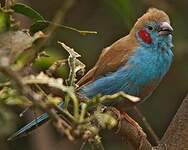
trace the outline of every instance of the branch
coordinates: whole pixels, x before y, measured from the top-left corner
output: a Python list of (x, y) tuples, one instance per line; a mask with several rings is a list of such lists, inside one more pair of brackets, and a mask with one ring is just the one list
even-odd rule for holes
[[(146, 138), (144, 133), (137, 123), (126, 114), (121, 114), (121, 115), (122, 120), (118, 123), (120, 123), (120, 126), (118, 134), (125, 137), (131, 144), (135, 149), (144, 150), (151, 150), (155, 149), (156, 150), (184, 150), (188, 149), (188, 108), (188, 94), (184, 99), (175, 116), (169, 126), (160, 142), (157, 147), (152, 147), (152, 146)], [(134, 125), (137, 124), (137, 127)], [(116, 119), (118, 120), (118, 116)]]
[(131, 118), (125, 113), (118, 114), (121, 116), (118, 116), (116, 112), (115, 114), (113, 110), (113, 115), (116, 115), (116, 119), (119, 120), (120, 117), (122, 119), (119, 122), (119, 126), (117, 127), (116, 128), (117, 133), (121, 136), (125, 137), (135, 150), (151, 150), (153, 149), (152, 146), (148, 140), (147, 141), (146, 135), (143, 131), (141, 127)]
[(187, 150), (188, 148), (188, 94), (184, 99), (182, 103), (175, 116), (171, 122), (162, 139), (160, 145), (156, 147), (156, 149), (165, 150)]

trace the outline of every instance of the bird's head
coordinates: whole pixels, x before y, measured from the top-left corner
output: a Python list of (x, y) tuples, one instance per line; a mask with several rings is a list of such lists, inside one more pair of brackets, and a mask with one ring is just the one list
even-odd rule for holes
[(162, 39), (163, 41), (166, 40), (167, 42), (172, 39), (171, 34), (173, 30), (173, 29), (170, 24), (170, 20), (168, 16), (164, 11), (154, 8), (150, 8), (145, 14), (138, 19), (130, 33), (130, 35), (135, 36), (136, 36), (136, 38), (140, 44), (148, 45), (151, 44), (158, 44)]

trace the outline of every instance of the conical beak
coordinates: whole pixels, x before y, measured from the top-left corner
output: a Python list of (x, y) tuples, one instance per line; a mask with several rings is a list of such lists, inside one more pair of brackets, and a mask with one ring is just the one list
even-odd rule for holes
[(158, 31), (159, 35), (168, 35), (172, 33), (173, 29), (169, 23), (167, 22), (162, 22), (160, 26), (159, 33)]

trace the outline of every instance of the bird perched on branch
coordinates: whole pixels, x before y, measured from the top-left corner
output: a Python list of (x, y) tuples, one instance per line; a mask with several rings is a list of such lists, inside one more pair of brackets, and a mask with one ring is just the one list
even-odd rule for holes
[[(170, 24), (169, 16), (163, 11), (155, 8), (150, 8), (146, 13), (137, 20), (133, 27), (128, 35), (120, 39), (108, 47), (103, 50), (95, 66), (82, 78), (78, 82), (79, 87), (77, 92), (89, 98), (93, 97), (100, 93), (102, 95), (108, 95), (116, 93), (122, 91), (131, 95), (140, 97), (142, 101), (150, 95), (160, 82), (169, 69), (172, 61), (173, 54), (171, 49), (172, 47), (172, 34), (173, 29)], [(49, 114), (45, 113), (15, 133), (10, 139), (12, 139), (34, 128), (39, 124), (41, 124), (48, 120), (48, 115)]]

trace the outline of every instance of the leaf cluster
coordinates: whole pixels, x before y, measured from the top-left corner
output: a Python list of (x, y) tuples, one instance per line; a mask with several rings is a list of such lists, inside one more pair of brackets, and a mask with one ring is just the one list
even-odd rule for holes
[[(8, 106), (19, 106), (28, 108), (32, 108), (34, 106), (49, 114), (50, 118), (52, 119), (57, 130), (61, 133), (65, 134), (69, 140), (73, 140), (76, 138), (81, 138), (87, 141), (93, 142), (100, 146), (100, 138), (99, 133), (101, 129), (111, 129), (117, 125), (117, 121), (106, 108), (103, 104), (112, 102), (117, 98), (121, 97), (128, 99), (128, 100), (139, 101), (139, 99), (121, 92), (113, 95), (101, 96), (99, 95), (90, 100), (84, 96), (80, 96), (77, 92), (77, 87), (76, 83), (77, 79), (77, 73), (81, 71), (83, 75), (85, 65), (78, 59), (82, 56), (73, 49), (61, 42), (58, 42), (69, 55), (67, 59), (61, 59), (57, 60), (43, 72), (36, 72), (34, 64), (36, 61), (42, 57), (50, 57), (43, 49), (42, 45), (41, 47), (42, 40), (48, 38), (44, 30), (50, 26), (55, 26), (76, 32), (84, 36), (97, 33), (93, 31), (83, 31), (75, 28), (53, 23), (44, 19), (39, 13), (30, 7), (24, 4), (12, 2), (0, 8), (0, 70), (1, 74), (0, 89), (0, 106), (2, 111)], [(15, 13), (19, 13), (31, 19), (32, 23), (29, 29), (21, 29), (19, 25), (19, 20), (13, 17)], [(57, 78), (54, 76), (59, 68), (65, 65), (69, 66), (69, 74), (68, 78)], [(12, 112), (11, 110), (6, 112), (0, 111), (0, 116), (11, 116)], [(0, 134), (4, 128), (2, 128), (6, 122), (1, 119), (0, 128)], [(11, 117), (7, 117), (5, 120), (9, 121)]]

